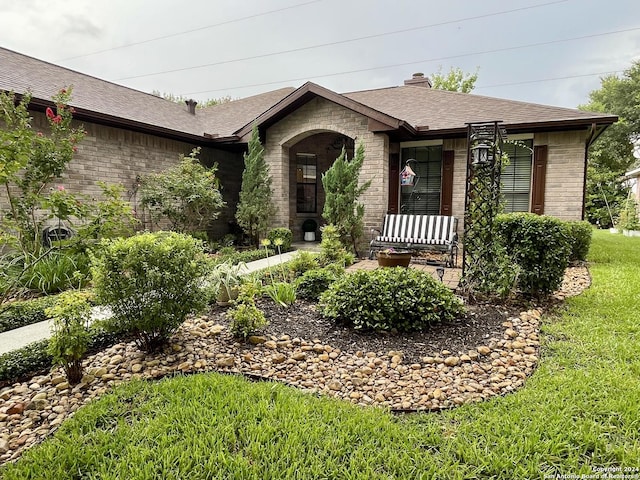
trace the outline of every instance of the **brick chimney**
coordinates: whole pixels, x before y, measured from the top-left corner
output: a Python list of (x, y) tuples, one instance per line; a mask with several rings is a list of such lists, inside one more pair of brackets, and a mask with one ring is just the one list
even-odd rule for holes
[(192, 114), (193, 115), (195, 115), (196, 111), (196, 109), (197, 101), (193, 100), (194, 99), (190, 99), (185, 101), (186, 104), (188, 109), (188, 112)]
[(425, 77), (423, 73), (419, 72), (413, 74), (412, 78), (404, 81), (404, 85), (417, 86), (428, 88), (433, 87), (428, 77)]

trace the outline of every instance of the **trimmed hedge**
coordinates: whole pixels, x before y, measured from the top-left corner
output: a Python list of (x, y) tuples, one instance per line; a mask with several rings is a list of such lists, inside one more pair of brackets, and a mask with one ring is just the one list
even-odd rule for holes
[(427, 273), (409, 268), (397, 267), (395, 268), (382, 268), (371, 271), (359, 271), (346, 275), (334, 282), (320, 298), (320, 307), (324, 316), (356, 329), (369, 330), (379, 330), (418, 331), (426, 329), (432, 323), (454, 319), (464, 311), (463, 303), (445, 286)]
[(589, 222), (585, 221), (567, 221), (565, 223), (570, 241), (571, 246), (570, 261), (586, 261), (591, 242), (593, 228)]
[(29, 300), (20, 301), (16, 301), (0, 307), (0, 333), (47, 320), (48, 318), (44, 311), (47, 308), (52, 307), (55, 303), (57, 296), (49, 296), (41, 297)]
[(293, 237), (291, 230), (287, 228), (281, 227), (277, 227), (279, 228), (274, 228), (269, 231), (267, 238), (271, 243), (271, 247), (277, 251), (277, 247), (275, 245), (275, 240), (279, 238), (282, 242), (282, 245), (280, 247), (281, 252), (283, 253), (291, 250), (291, 246)]
[(549, 294), (559, 288), (562, 282), (565, 270), (568, 264), (571, 247), (570, 239), (565, 222), (552, 217), (530, 213), (514, 213), (499, 215), (496, 220), (497, 231), (500, 240), (505, 247), (509, 256), (520, 268), (518, 280), (518, 288), (527, 295), (534, 296)]
[(297, 296), (306, 300), (317, 301), (320, 297), (329, 287), (329, 286), (344, 274), (344, 268), (335, 264), (322, 268), (318, 268), (306, 271), (302, 276), (298, 278), (296, 283), (297, 287)]

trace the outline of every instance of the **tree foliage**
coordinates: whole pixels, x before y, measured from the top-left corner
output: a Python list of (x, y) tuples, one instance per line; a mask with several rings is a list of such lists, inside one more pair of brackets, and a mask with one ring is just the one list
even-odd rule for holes
[(68, 106), (72, 93), (71, 88), (64, 88), (52, 97), (54, 108), (46, 108), (46, 117), (50, 131), (48, 135), (33, 129), (28, 108), (32, 96), (25, 93), (18, 102), (14, 93), (0, 93), (0, 122), (4, 125), (0, 132), (0, 185), (4, 185), (9, 204), (9, 211), (2, 220), (5, 231), (14, 232), (18, 247), (25, 255), (37, 253), (40, 247), (40, 234), (45, 218), (41, 210), (46, 199), (45, 188), (53, 181), (62, 175), (77, 149), (76, 144), (81, 141), (85, 133), (81, 127), (72, 127), (73, 108)]
[[(152, 95), (163, 98), (170, 101), (174, 103), (183, 104), (190, 99), (181, 95), (177, 95), (170, 93), (162, 93), (157, 90), (153, 90)], [(230, 102), (233, 99), (229, 96), (226, 96), (215, 99), (215, 98), (208, 99), (202, 102), (198, 102), (196, 108), (201, 109), (216, 105)]]
[(264, 234), (269, 226), (269, 219), (277, 212), (272, 202), (273, 192), (271, 188), (272, 180), (269, 174), (269, 167), (264, 158), (264, 149), (260, 143), (258, 128), (254, 125), (251, 138), (248, 145), (248, 152), (244, 154), (244, 161), (245, 167), (243, 173), (239, 202), (236, 213), (236, 218), (239, 224), (255, 246), (259, 246), (259, 236)]
[(478, 69), (474, 74), (464, 72), (459, 68), (455, 68), (451, 67), (450, 71), (446, 74), (442, 74), (442, 67), (435, 73), (431, 74), (432, 88), (437, 89), (465, 93), (470, 93), (475, 87), (478, 75)]
[(640, 140), (640, 61), (635, 61), (630, 68), (626, 70), (622, 76), (612, 75), (602, 78), (600, 89), (590, 92), (590, 103), (577, 107), (583, 110), (618, 115), (619, 121), (607, 129), (590, 148), (588, 159), (587, 196), (587, 216), (592, 223), (600, 222), (600, 226), (611, 226), (610, 216), (604, 214), (604, 194), (608, 196), (612, 216), (616, 219), (619, 214), (621, 205), (627, 193), (622, 180), (623, 173), (629, 169), (638, 161), (633, 155), (634, 147)]
[(180, 163), (176, 166), (160, 173), (150, 175), (142, 180), (141, 189), (141, 204), (150, 210), (152, 217), (157, 221), (165, 217), (171, 224), (172, 229), (179, 232), (193, 232), (206, 228), (210, 222), (217, 218), (224, 204), (219, 187), (219, 181), (215, 174), (217, 167), (217, 163), (211, 168), (204, 167), (198, 160), (199, 149), (194, 149), (189, 156), (180, 155)]
[(322, 182), (326, 195), (323, 216), (327, 223), (335, 225), (344, 245), (352, 245), (357, 256), (357, 244), (363, 233), (364, 204), (358, 203), (359, 196), (367, 190), (371, 184), (370, 180), (359, 186), (359, 174), (365, 158), (365, 152), (363, 144), (359, 144), (353, 159), (349, 161), (346, 156), (346, 151), (344, 146), (340, 155), (333, 164), (322, 176)]

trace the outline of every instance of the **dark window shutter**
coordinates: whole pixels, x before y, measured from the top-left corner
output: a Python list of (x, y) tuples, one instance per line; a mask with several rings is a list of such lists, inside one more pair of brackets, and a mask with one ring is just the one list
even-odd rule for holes
[(546, 177), (546, 169), (547, 165), (548, 149), (547, 145), (534, 146), (532, 194), (531, 211), (536, 214), (540, 215), (544, 214), (545, 181)]
[(441, 190), (440, 215), (452, 216), (453, 178), (454, 160), (455, 151), (443, 151)]
[(400, 166), (400, 153), (391, 153), (389, 156), (389, 180), (388, 213), (398, 214), (398, 207)]

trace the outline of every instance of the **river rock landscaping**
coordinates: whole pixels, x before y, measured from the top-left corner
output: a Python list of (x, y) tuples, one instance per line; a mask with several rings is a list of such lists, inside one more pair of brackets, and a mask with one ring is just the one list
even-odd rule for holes
[[(407, 335), (382, 335), (350, 334), (322, 324), (313, 304), (299, 302), (289, 310), (271, 309), (267, 312), (270, 325), (263, 335), (249, 337), (247, 342), (239, 342), (231, 336), (223, 310), (215, 308), (208, 315), (188, 319), (172, 338), (170, 346), (163, 351), (151, 354), (141, 352), (133, 342), (117, 344), (84, 360), (85, 374), (80, 384), (72, 387), (67, 382), (60, 367), (22, 383), (16, 383), (0, 390), (0, 463), (18, 459), (25, 449), (43, 440), (80, 407), (110, 390), (113, 385), (135, 378), (156, 379), (170, 375), (212, 372), (246, 375), (251, 378), (280, 381), (313, 394), (332, 395), (359, 405), (379, 405), (398, 411), (421, 411), (445, 409), (471, 402), (478, 402), (516, 390), (535, 369), (539, 356), (539, 329), (541, 310), (534, 307), (520, 313), (506, 307), (486, 307), (470, 308), (470, 313), (457, 324), (440, 325), (429, 331)], [(556, 300), (580, 293), (591, 282), (586, 267), (568, 268), (562, 288), (556, 294)]]

